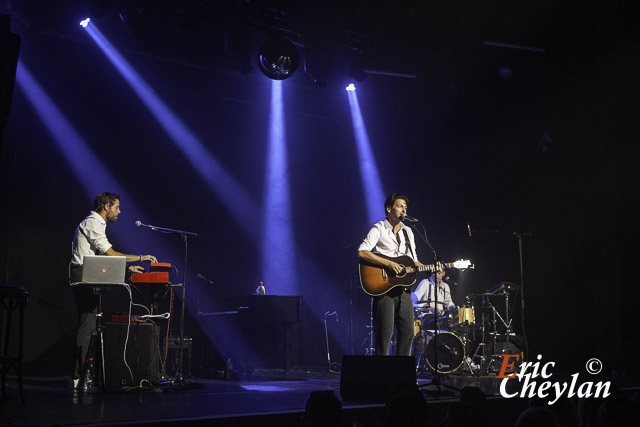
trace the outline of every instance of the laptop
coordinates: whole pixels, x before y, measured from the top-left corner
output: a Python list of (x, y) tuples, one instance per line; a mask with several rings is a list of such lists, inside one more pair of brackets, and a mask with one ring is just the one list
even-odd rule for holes
[(126, 268), (126, 256), (104, 256), (88, 255), (83, 257), (83, 264), (81, 282), (87, 284), (124, 284)]

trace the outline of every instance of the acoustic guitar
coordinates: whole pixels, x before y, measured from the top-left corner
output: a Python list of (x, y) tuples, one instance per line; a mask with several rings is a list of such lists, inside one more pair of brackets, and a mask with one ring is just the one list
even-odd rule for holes
[[(367, 294), (374, 296), (382, 295), (397, 286), (410, 287), (416, 282), (416, 276), (418, 272), (434, 272), (436, 269), (434, 264), (416, 266), (413, 260), (410, 256), (405, 255), (397, 257), (391, 257), (376, 253), (379, 256), (393, 261), (401, 265), (403, 269), (398, 275), (391, 269), (362, 260), (360, 261), (359, 270), (360, 281), (363, 289)], [(469, 260), (459, 260), (457, 261), (443, 264), (445, 268), (454, 268), (462, 270), (475, 267)]]

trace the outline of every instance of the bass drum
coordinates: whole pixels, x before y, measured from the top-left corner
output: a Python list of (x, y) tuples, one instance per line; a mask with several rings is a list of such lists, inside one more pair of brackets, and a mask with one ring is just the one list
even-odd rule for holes
[(439, 373), (448, 373), (453, 372), (460, 368), (465, 358), (465, 349), (463, 344), (459, 337), (452, 333), (448, 332), (442, 332), (431, 338), (427, 344), (426, 351), (426, 357), (428, 366), (434, 371), (435, 361), (437, 355), (437, 365)]

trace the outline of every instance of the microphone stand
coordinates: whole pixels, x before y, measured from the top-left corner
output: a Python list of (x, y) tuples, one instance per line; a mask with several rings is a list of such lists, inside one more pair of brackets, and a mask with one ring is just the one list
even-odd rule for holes
[[(437, 269), (439, 264), (444, 264), (438, 255), (435, 249), (428, 240), (426, 230), (420, 221), (412, 221), (411, 225), (420, 237), (428, 246), (433, 251), (434, 271), (435, 278), (434, 289), (434, 335), (433, 339), (434, 345), (434, 367), (433, 365), (434, 375), (432, 381), (421, 385), (418, 387), (424, 387), (434, 385), (437, 387), (437, 391), (429, 391), (428, 393), (435, 395), (448, 395), (452, 393), (441, 389), (443, 387), (456, 391), (460, 391), (459, 389), (441, 382), (441, 374), (439, 371), (437, 353), (438, 355), (438, 336), (439, 332), (438, 323), (438, 299), (437, 276)], [(415, 227), (419, 224), (422, 228), (422, 232)], [(427, 279), (429, 283), (431, 287), (431, 281)], [(428, 350), (426, 356), (428, 359)]]
[(528, 340), (525, 331), (525, 318), (524, 314), (525, 310), (524, 295), (524, 284), (523, 261), (523, 239), (526, 237), (533, 237), (532, 233), (519, 232), (515, 231), (508, 231), (497, 229), (490, 229), (484, 227), (480, 229), (473, 229), (469, 228), (469, 233), (474, 232), (482, 232), (502, 234), (508, 234), (518, 239), (519, 260), (520, 278), (520, 287), (518, 288), (520, 293), (521, 317), (521, 324), (523, 340), (523, 358), (522, 362), (527, 359), (528, 353)]
[(176, 381), (182, 383), (183, 379), (182, 370), (183, 372), (183, 354), (184, 332), (185, 300), (186, 302), (186, 275), (188, 251), (188, 237), (191, 236), (198, 237), (197, 233), (175, 229), (139, 224), (155, 231), (157, 231), (168, 234), (179, 234), (183, 237), (184, 244), (183, 280), (182, 285), (182, 299), (181, 306), (180, 325), (179, 330), (180, 334), (178, 352), (178, 367), (175, 376)]

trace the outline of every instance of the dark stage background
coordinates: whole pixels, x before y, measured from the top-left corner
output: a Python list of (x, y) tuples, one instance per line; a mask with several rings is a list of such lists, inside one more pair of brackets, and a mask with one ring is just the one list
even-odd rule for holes
[[(637, 375), (639, 278), (636, 267), (639, 250), (637, 163), (639, 81), (638, 7), (626, 2), (497, 2), (490, 5), (462, 1), (447, 5), (401, 1), (396, 8), (384, 9), (383, 2), (328, 3), (327, 21), (345, 8), (353, 27), (379, 38), (404, 41), (399, 68), (410, 64), (418, 78), (371, 75), (357, 85), (357, 95), (386, 195), (396, 191), (410, 196), (409, 213), (426, 223), (429, 239), (444, 260), (471, 259), (476, 269), (449, 273), (461, 286), (452, 290), (459, 304), (467, 294), (484, 292), (501, 281), (520, 283), (518, 244), (513, 231), (533, 234), (523, 240), (525, 320), (531, 358), (539, 354), (566, 372), (581, 372), (588, 358), (599, 357), (607, 370)], [(98, 188), (130, 196), (121, 200), (122, 214), (106, 231), (117, 251), (151, 254), (182, 269), (184, 247), (180, 238), (134, 227), (134, 221), (197, 232), (189, 244), (186, 334), (194, 337), (194, 369), (214, 371), (236, 352), (238, 325), (228, 317), (198, 317), (196, 313), (224, 310), (229, 297), (252, 294), (261, 278), (262, 211), (271, 83), (256, 67), (244, 76), (205, 56), (220, 57), (219, 46), (186, 41), (182, 57), (166, 47), (169, 41), (145, 51), (113, 14), (93, 21), (124, 57), (249, 195), (258, 210), (248, 213), (252, 226), (228, 210), (230, 196), (213, 192), (88, 35), (76, 23), (87, 15), (85, 2), (70, 2), (63, 8), (44, 2), (26, 1), (11, 8), (3, 1), (4, 12), (12, 13), (12, 31), (22, 37), (19, 68), (26, 67), (61, 113), (119, 183), (116, 188)], [(287, 284), (303, 297), (304, 321), (295, 328), (299, 339), (294, 361), (300, 366), (321, 367), (327, 364), (322, 314), (338, 310), (340, 320), (328, 319), (332, 359), (339, 361), (342, 354), (364, 353), (369, 300), (358, 288), (356, 249), (369, 228), (347, 95), (347, 65), (336, 56), (333, 72), (326, 87), (316, 88), (300, 67), (283, 89), (297, 283)], [(2, 280), (29, 289), (24, 366), (27, 374), (65, 375), (75, 316), (73, 298), (67, 287), (67, 268), (74, 228), (90, 211), (94, 194), (86, 190), (104, 181), (103, 176), (78, 176), (19, 85), (15, 85), (9, 121), (3, 132), (2, 159), (3, 198)], [(482, 45), (485, 40), (546, 48), (544, 53)], [(413, 10), (413, 21), (405, 26), (393, 18), (406, 10)], [(429, 262), (430, 250), (418, 241), (418, 257)], [(266, 282), (267, 293), (278, 293), (282, 284)], [(475, 230), (503, 230), (467, 234), (467, 222)], [(271, 2), (280, 8), (294, 8), (291, 2)], [(141, 216), (134, 217), (127, 208), (135, 203)], [(195, 278), (198, 272), (210, 278), (214, 285)], [(516, 332), (523, 332), (517, 308)], [(382, 25), (385, 14), (392, 22)]]

